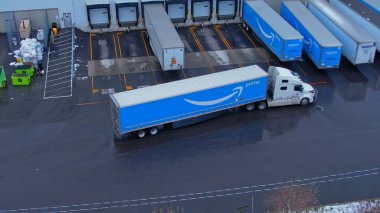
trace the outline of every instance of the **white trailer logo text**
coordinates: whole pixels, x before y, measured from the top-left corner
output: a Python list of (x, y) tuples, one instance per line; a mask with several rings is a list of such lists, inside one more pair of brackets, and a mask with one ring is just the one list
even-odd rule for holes
[(231, 98), (237, 94), (235, 101), (238, 101), (238, 99), (242, 93), (243, 91), (243, 87), (241, 86), (237, 87), (235, 87), (232, 91), (232, 93), (224, 97), (218, 99), (207, 101), (200, 101), (190, 100), (185, 98), (184, 100), (189, 103), (194, 105), (201, 106), (208, 106), (218, 104), (223, 102)]

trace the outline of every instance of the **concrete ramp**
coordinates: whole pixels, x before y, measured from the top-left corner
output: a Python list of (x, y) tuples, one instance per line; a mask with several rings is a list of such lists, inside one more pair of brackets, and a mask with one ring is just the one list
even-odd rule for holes
[[(185, 58), (185, 68), (200, 68), (212, 66), (251, 64), (262, 62), (275, 61), (274, 57), (262, 48), (246, 48), (244, 49), (223, 50), (217, 51), (198, 52), (190, 53), (186, 53)], [(135, 73), (150, 72), (161, 71), (160, 64), (155, 56), (145, 56), (143, 57), (136, 57), (116, 59), (110, 59), (93, 61), (89, 61), (88, 66), (88, 74), (90, 77), (122, 74)]]

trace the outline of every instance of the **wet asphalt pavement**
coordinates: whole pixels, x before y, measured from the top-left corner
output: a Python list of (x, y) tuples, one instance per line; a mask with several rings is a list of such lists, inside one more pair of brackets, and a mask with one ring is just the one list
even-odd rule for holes
[[(123, 34), (109, 33), (91, 36), (77, 30), (77, 40), (76, 61), (79, 65), (73, 84), (73, 97), (43, 100), (44, 77), (35, 77), (32, 87), (16, 88), (11, 86), (1, 91), (0, 116), (0, 210), (19, 209), (25, 208), (31, 212), (66, 211), (123, 212), (150, 212), (155, 208), (170, 206), (183, 208), (185, 212), (235, 212), (240, 206), (251, 212), (253, 199), (254, 212), (263, 212), (266, 208), (263, 199), (276, 186), (317, 183), (320, 204), (380, 197), (380, 112), (380, 54), (376, 56), (376, 64), (353, 66), (343, 59), (340, 70), (318, 71), (306, 57), (303, 62), (269, 62), (270, 65), (280, 65), (297, 71), (305, 81), (315, 84), (318, 91), (318, 103), (305, 107), (293, 106), (250, 112), (236, 111), (200, 124), (180, 129), (163, 131), (156, 137), (149, 137), (143, 140), (131, 140), (114, 143), (108, 96), (101, 94), (102, 89), (114, 88), (116, 92), (123, 91), (129, 86), (134, 88), (206, 74), (213, 71), (207, 68), (185, 70), (180, 74), (146, 73), (87, 78), (86, 61), (110, 58), (140, 56), (152, 54), (148, 44), (145, 48), (143, 32), (137, 31)], [(187, 52), (198, 51), (197, 38), (205, 50), (227, 49), (226, 45), (218, 35), (213, 27), (195, 29), (196, 38), (189, 32), (189, 28), (182, 28), (178, 30), (185, 43)], [(240, 30), (238, 25), (222, 26), (221, 31), (232, 48), (261, 47), (260, 42), (251, 37), (252, 43)], [(0, 63), (7, 65), (11, 59), (6, 50), (0, 49)], [(234, 67), (215, 67), (214, 72)], [(263, 62), (258, 65), (266, 68), (269, 63)], [(8, 76), (11, 68), (6, 66)], [(0, 37), (2, 43), (5, 37)]]

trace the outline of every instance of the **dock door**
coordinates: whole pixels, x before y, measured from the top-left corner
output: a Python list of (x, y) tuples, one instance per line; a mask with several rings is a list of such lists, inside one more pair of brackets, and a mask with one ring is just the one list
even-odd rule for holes
[(166, 9), (169, 16), (173, 23), (174, 22), (184, 22), (186, 21), (187, 1), (185, 0), (168, 0), (170, 1), (166, 1)]
[(236, 0), (217, 0), (217, 9), (218, 19), (221, 20), (230, 19), (234, 19), (236, 11)]
[(192, 10), (193, 20), (196, 21), (208, 21), (211, 19), (212, 5), (212, 1), (210, 0), (192, 0)]
[(115, 0), (115, 1), (117, 20), (119, 27), (134, 26), (138, 25), (138, 15), (139, 17), (138, 8), (138, 1), (136, 0)]
[(91, 28), (91, 29), (98, 28), (109, 28), (110, 26), (110, 7), (109, 0), (87, 0), (87, 12), (89, 24)]

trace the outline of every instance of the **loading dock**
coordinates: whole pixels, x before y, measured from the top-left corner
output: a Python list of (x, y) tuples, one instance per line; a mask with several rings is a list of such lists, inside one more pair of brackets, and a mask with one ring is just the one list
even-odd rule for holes
[(138, 8), (138, 0), (115, 0), (116, 11), (117, 21), (119, 27), (134, 26), (136, 26), (138, 22), (138, 15), (139, 17)]
[(147, 4), (162, 4), (162, 6), (165, 6), (165, 4), (164, 0), (141, 0), (141, 9), (142, 17), (144, 17), (144, 5)]
[(218, 0), (216, 1), (217, 7), (216, 6), (217, 13), (217, 17), (219, 20), (234, 19), (236, 11), (236, 4), (237, 6), (236, 0)]
[(91, 29), (98, 28), (109, 28), (110, 26), (110, 5), (109, 0), (87, 0), (87, 11), (88, 21), (91, 28)]
[(191, 10), (194, 22), (195, 21), (209, 21), (211, 17), (212, 9), (212, 0), (192, 0), (192, 5)]
[(166, 9), (169, 16), (172, 21), (177, 23), (180, 22), (184, 22), (186, 21), (187, 7), (187, 0), (168, 0), (170, 1), (166, 1)]

